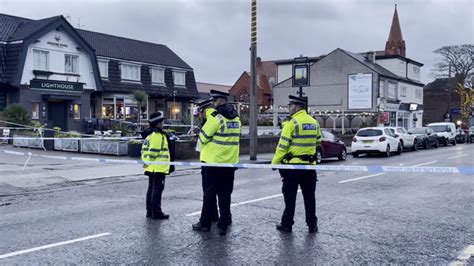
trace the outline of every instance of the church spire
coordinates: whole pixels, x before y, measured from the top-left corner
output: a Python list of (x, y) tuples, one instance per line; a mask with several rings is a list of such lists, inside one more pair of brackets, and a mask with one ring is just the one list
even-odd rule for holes
[(405, 57), (406, 48), (405, 43), (403, 39), (399, 21), (397, 10), (397, 5), (395, 5), (395, 9), (393, 17), (390, 31), (388, 39), (386, 43), (385, 50), (385, 54), (388, 55), (400, 55), (404, 57)]

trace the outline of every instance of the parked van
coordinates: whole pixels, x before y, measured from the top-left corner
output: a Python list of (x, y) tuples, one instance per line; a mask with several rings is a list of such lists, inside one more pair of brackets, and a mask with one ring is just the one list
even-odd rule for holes
[(454, 123), (450, 122), (440, 122), (436, 123), (432, 123), (428, 124), (429, 129), (430, 128), (437, 134), (438, 140), (440, 144), (444, 144), (446, 147), (450, 142), (452, 145), (456, 145), (456, 128)]

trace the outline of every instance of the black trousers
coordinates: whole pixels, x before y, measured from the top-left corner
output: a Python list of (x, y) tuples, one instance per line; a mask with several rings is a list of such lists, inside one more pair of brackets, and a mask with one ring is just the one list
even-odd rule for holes
[(161, 173), (152, 173), (148, 172), (145, 174), (149, 176), (148, 188), (146, 196), (146, 210), (151, 212), (156, 215), (159, 215), (163, 213), (161, 207), (162, 192), (163, 192), (165, 185), (165, 174)]
[(317, 225), (315, 198), (317, 175), (315, 170), (299, 170), (281, 169), (280, 174), (282, 177), (282, 192), (284, 196), (285, 208), (282, 216), (281, 223), (286, 226), (291, 227), (294, 223), (295, 206), (298, 187), (299, 184), (303, 195), (306, 218), (306, 223), (309, 227), (313, 227)]
[(230, 209), (231, 201), (231, 195), (233, 191), (234, 176), (235, 174), (235, 168), (217, 167), (202, 167), (203, 181), (203, 203), (200, 220), (201, 225), (206, 227), (211, 225), (213, 216), (216, 206), (216, 196), (217, 196), (220, 215), (218, 225), (221, 228), (227, 228), (232, 222), (232, 218)]
[[(211, 183), (211, 178), (207, 177), (210, 176), (207, 174), (208, 170), (207, 171), (208, 167), (202, 167), (201, 171), (202, 177), (202, 182), (203, 196), (204, 194), (204, 193), (209, 186), (211, 186), (210, 181)], [(212, 206), (209, 207), (212, 208), (212, 221), (217, 221), (219, 218), (219, 216), (217, 204), (217, 193), (216, 196), (208, 203)]]

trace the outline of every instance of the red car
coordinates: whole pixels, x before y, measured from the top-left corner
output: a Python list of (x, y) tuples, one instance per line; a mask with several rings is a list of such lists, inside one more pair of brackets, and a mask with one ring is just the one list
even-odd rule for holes
[(321, 144), (317, 146), (316, 162), (319, 164), (325, 158), (337, 157), (340, 160), (346, 160), (347, 156), (347, 150), (345, 144), (339, 139), (335, 137), (332, 133), (325, 131), (321, 131), (322, 137)]

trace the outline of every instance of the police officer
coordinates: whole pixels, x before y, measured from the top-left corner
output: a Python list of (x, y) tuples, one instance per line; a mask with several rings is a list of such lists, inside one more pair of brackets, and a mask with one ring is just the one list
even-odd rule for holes
[[(316, 164), (316, 145), (320, 143), (321, 137), (320, 128), (318, 122), (307, 113), (306, 108), (307, 102), (306, 98), (293, 96), (289, 95), (290, 120), (284, 124), (279, 142), (274, 156), (272, 160), (272, 164), (308, 164), (312, 165)], [(280, 169), (280, 174), (282, 178), (282, 192), (284, 196), (285, 208), (281, 219), (281, 223), (276, 226), (279, 231), (291, 232), (294, 221), (295, 206), (298, 184), (301, 188), (305, 204), (306, 222), (310, 233), (314, 233), (318, 231), (315, 202), (315, 194), (317, 175), (315, 170), (300, 170)]]
[(145, 175), (149, 176), (148, 188), (146, 196), (146, 217), (153, 219), (169, 219), (169, 215), (164, 213), (161, 208), (161, 199), (165, 184), (165, 176), (173, 172), (175, 166), (154, 164), (146, 164), (152, 162), (167, 162), (174, 161), (174, 145), (162, 128), (163, 122), (165, 118), (162, 112), (157, 112), (150, 115), (149, 123), (150, 125), (148, 132), (149, 133), (142, 146), (142, 154), (141, 158), (145, 163)]
[[(241, 124), (236, 110), (226, 101), (229, 94), (211, 89), (211, 96), (216, 110), (209, 116), (199, 134), (199, 140), (201, 144), (201, 148), (200, 161), (207, 163), (230, 163), (234, 164), (239, 162), (239, 145), (241, 130)], [(232, 222), (230, 207), (231, 203), (231, 195), (233, 187), (235, 168), (225, 167), (203, 167), (203, 178), (206, 184), (204, 188), (203, 203), (201, 214), (199, 222), (192, 225), (193, 230), (205, 232), (210, 231), (213, 208), (217, 194), (220, 215), (218, 225), (220, 235), (225, 235), (229, 226)]]
[[(213, 101), (214, 100), (210, 99), (208, 100), (204, 100), (197, 104), (198, 106), (198, 114), (201, 119), (202, 119), (201, 128), (203, 127), (207, 120), (216, 110), (213, 105)], [(217, 205), (217, 200), (215, 196), (214, 198), (214, 202), (212, 205), (212, 222), (218, 222), (219, 217)], [(206, 174), (206, 167), (203, 167), (201, 172), (202, 176), (202, 183), (203, 193), (209, 185), (208, 186), (209, 181)], [(197, 151), (200, 151), (200, 143), (198, 140), (197, 145)]]

